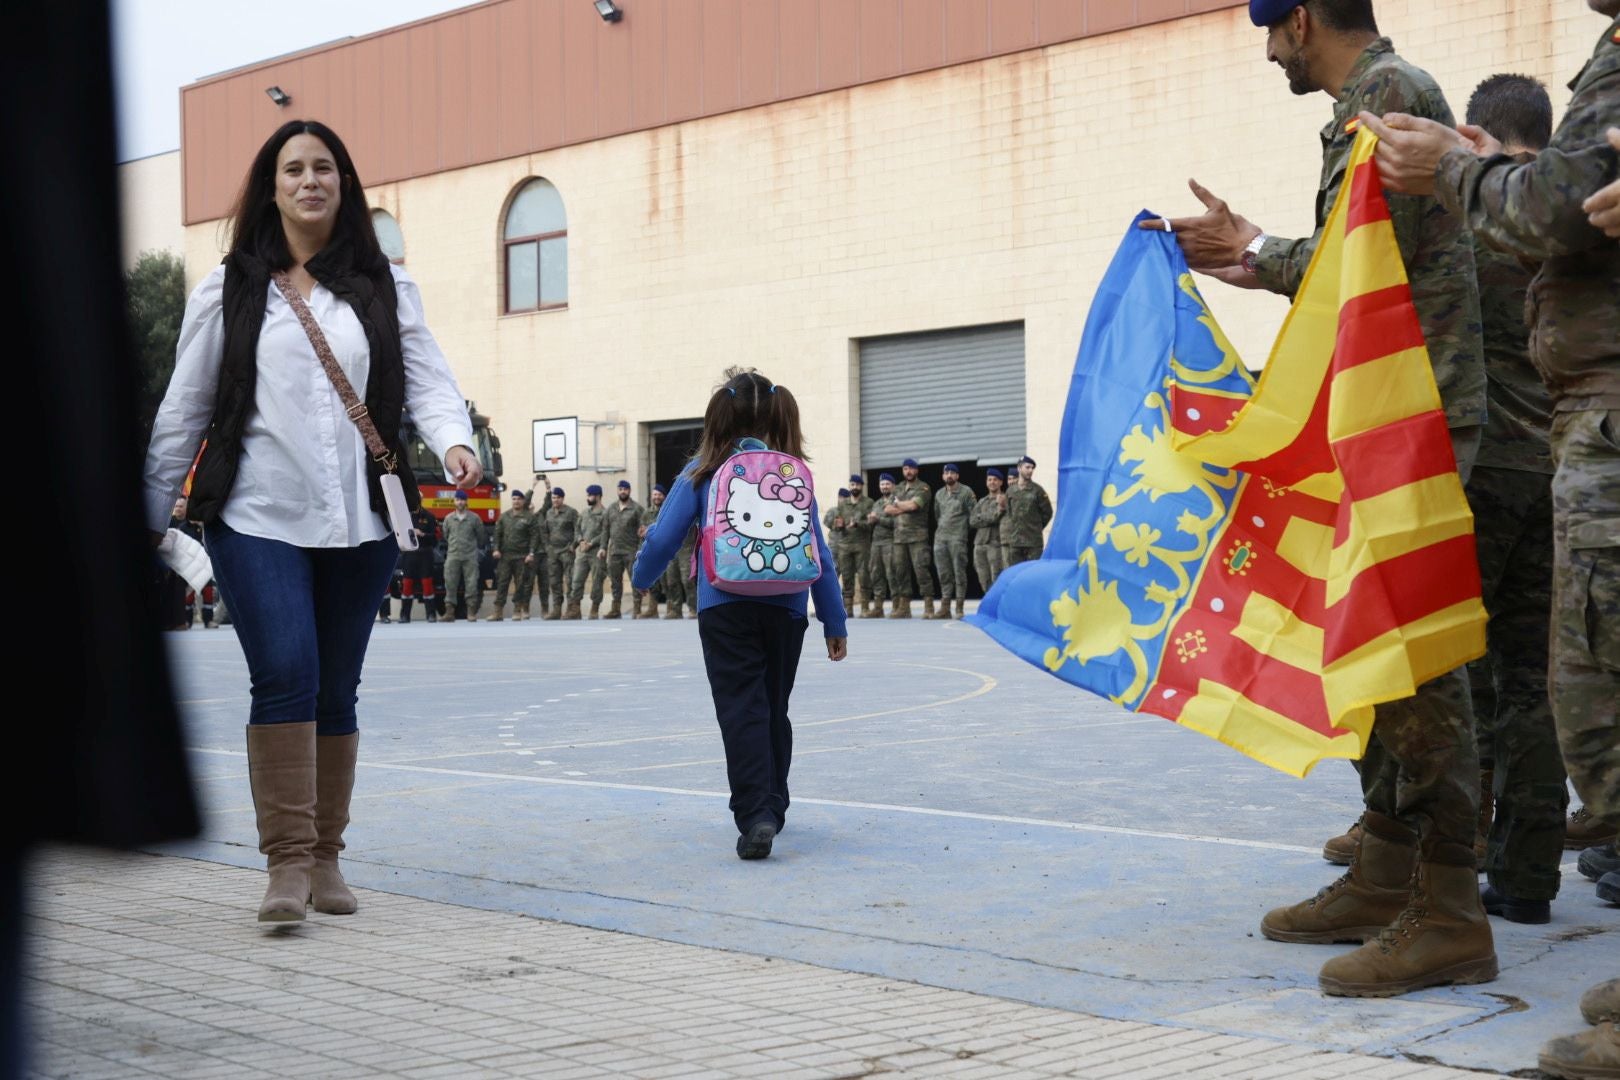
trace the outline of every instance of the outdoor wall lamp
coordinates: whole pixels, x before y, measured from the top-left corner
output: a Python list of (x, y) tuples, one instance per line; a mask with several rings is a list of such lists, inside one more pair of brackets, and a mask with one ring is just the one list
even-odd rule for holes
[(284, 107), (290, 104), (292, 100), (291, 96), (284, 91), (278, 86), (270, 86), (265, 92), (277, 107)]
[(613, 0), (594, 0), (594, 6), (603, 20), (610, 23), (621, 21), (623, 13), (617, 6)]

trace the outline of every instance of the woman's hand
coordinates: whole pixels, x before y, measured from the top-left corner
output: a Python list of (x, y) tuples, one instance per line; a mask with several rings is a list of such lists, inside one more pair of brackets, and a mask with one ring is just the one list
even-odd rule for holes
[(458, 445), (451, 448), (446, 454), (445, 465), (448, 475), (458, 488), (467, 488), (478, 485), (483, 478), (482, 467), (477, 457), (468, 446)]
[(847, 637), (828, 637), (826, 640), (827, 652), (829, 660), (836, 662), (844, 660), (847, 656)]

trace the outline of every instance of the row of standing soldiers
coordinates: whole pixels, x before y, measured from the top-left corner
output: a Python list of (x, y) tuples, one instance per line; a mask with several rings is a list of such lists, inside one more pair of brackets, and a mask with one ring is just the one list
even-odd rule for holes
[[(551, 488), (548, 507), (542, 512), (531, 510), (526, 492), (513, 490), (511, 508), (496, 522), (490, 542), (496, 569), (493, 621), (503, 621), (509, 595), (513, 605), (513, 620), (528, 620), (534, 592), (539, 592), (542, 619), (582, 619), (582, 603), (588, 583), (592, 605), (588, 618), (622, 618), (624, 589), (640, 543), (659, 513), (666, 492), (662, 484), (654, 487), (650, 506), (644, 507), (632, 500), (629, 481), (619, 481), (616, 502), (604, 506), (601, 486), (587, 486), (584, 511), (568, 506), (563, 488)], [(463, 588), (471, 590), (477, 585), (479, 553), (487, 540), (483, 521), (467, 510), (463, 494), (457, 493), (455, 510), (442, 521), (446, 541), (445, 588), (452, 601)], [(660, 592), (667, 605), (666, 618), (683, 619), (683, 606), (695, 611), (696, 591), (690, 573), (692, 536), (656, 590), (637, 596), (632, 590), (631, 617), (657, 617)], [(601, 611), (605, 584), (610, 587), (611, 605), (605, 614)]]
[[(880, 473), (878, 498), (865, 496), (863, 477), (851, 475), (848, 489), (840, 489), (838, 503), (824, 513), (824, 527), (840, 573), (845, 608), (853, 613), (858, 593), (864, 618), (884, 617), (886, 601), (894, 601), (889, 618), (910, 619), (912, 597), (922, 597), (924, 618), (947, 619), (964, 614), (970, 558), (982, 589), (987, 591), (1005, 567), (1041, 556), (1044, 530), (1054, 515), (1050, 496), (1032, 477), (1037, 463), (1025, 455), (1009, 483), (999, 468), (986, 469), (987, 494), (980, 498), (960, 481), (959, 467), (946, 463), (938, 493), (920, 478), (917, 461), (906, 458), (898, 485), (890, 473)], [(941, 600), (937, 610), (934, 601), (933, 565), (938, 567)]]

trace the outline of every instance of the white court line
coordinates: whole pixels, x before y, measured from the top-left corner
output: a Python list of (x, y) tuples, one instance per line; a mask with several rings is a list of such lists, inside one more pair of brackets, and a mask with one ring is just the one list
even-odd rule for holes
[[(869, 802), (806, 798), (794, 798), (795, 804), (875, 811), (1056, 829), (1067, 831), (1193, 842), (1224, 846), (1315, 855), (1320, 855), (1320, 848), (1240, 839), (1155, 831), (1085, 823)], [(726, 792), (585, 780), (395, 764), (378, 764), (360, 761), (358, 767), (382, 770), (482, 779), (501, 782), (580, 787), (694, 797), (728, 799)], [(192, 747), (192, 752), (246, 758), (245, 751)]]

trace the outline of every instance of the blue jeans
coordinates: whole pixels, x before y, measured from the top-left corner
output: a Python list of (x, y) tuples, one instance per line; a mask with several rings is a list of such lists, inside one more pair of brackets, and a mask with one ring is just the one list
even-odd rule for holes
[(357, 731), (355, 704), (364, 658), (381, 599), (398, 562), (398, 547), (392, 536), (351, 548), (301, 548), (287, 543), (242, 535), (217, 518), (205, 527), (205, 544), (249, 667), (252, 697), (249, 723), (260, 724), (316, 721), (318, 735), (347, 735)]

